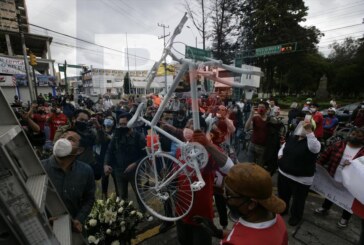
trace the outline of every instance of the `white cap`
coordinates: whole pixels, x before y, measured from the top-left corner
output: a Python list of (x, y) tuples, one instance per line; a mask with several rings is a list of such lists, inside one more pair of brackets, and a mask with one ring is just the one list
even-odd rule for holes
[(336, 109), (334, 107), (330, 107), (328, 110), (328, 111), (332, 111), (336, 113)]

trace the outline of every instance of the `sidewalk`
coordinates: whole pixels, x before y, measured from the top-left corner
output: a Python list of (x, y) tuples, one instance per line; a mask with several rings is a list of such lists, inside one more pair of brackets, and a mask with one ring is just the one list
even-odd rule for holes
[[(323, 199), (315, 194), (311, 192), (306, 202), (305, 212), (303, 220), (298, 226), (294, 227), (289, 226), (286, 222), (290, 245), (310, 245), (314, 244), (327, 245), (345, 245), (356, 244), (359, 238), (360, 228), (360, 221), (357, 217), (353, 216), (347, 228), (343, 229), (338, 228), (336, 224), (341, 215), (341, 209), (334, 207), (326, 217), (319, 217), (313, 214), (314, 209), (321, 206)], [(158, 234), (158, 228), (153, 229), (145, 232), (144, 236), (149, 236), (154, 235), (154, 236), (137, 244), (144, 245), (165, 245), (178, 244), (176, 232), (176, 228), (175, 227), (162, 234)], [(220, 240), (214, 239), (212, 244), (218, 245)], [(287, 215), (283, 217), (285, 221), (287, 221), (289, 217)], [(228, 228), (231, 228), (233, 224), (230, 220)], [(218, 224), (218, 218), (215, 218), (215, 224)]]

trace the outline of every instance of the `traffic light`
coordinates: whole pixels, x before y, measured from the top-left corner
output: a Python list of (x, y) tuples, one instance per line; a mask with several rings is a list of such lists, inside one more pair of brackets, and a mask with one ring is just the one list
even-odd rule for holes
[(29, 53), (30, 61), (30, 65), (32, 66), (36, 66), (37, 64), (37, 60), (35, 55), (31, 52)]
[(296, 44), (297, 44), (295, 41), (294, 43), (290, 43), (284, 44), (281, 45), (280, 53), (287, 53), (296, 51)]

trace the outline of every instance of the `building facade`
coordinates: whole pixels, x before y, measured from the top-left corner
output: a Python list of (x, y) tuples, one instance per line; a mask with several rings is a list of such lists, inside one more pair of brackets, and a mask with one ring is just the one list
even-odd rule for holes
[[(30, 97), (24, 62), (22, 43), (20, 36), (16, 13), (16, 6), (20, 6), (23, 10), (20, 12), (22, 19), (22, 29), (24, 33), (25, 45), (36, 57), (37, 63), (34, 67), (35, 80), (33, 74), (31, 82), (34, 84), (35, 90), (38, 94), (43, 93), (55, 92), (56, 80), (54, 66), (54, 61), (51, 57), (50, 46), (52, 41), (52, 37), (33, 34), (29, 32), (29, 28), (26, 5), (24, 0), (1, 0), (0, 3), (0, 85), (7, 99), (13, 101), (14, 95), (18, 95), (23, 102), (28, 102)], [(32, 73), (32, 67), (30, 67), (31, 73)]]

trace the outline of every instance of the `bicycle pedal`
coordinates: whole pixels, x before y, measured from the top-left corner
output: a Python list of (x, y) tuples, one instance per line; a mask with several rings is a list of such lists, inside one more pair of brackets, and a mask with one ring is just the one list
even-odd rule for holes
[(193, 183), (192, 182), (191, 187), (192, 191), (198, 191), (202, 189), (205, 185), (205, 183), (198, 181)]

